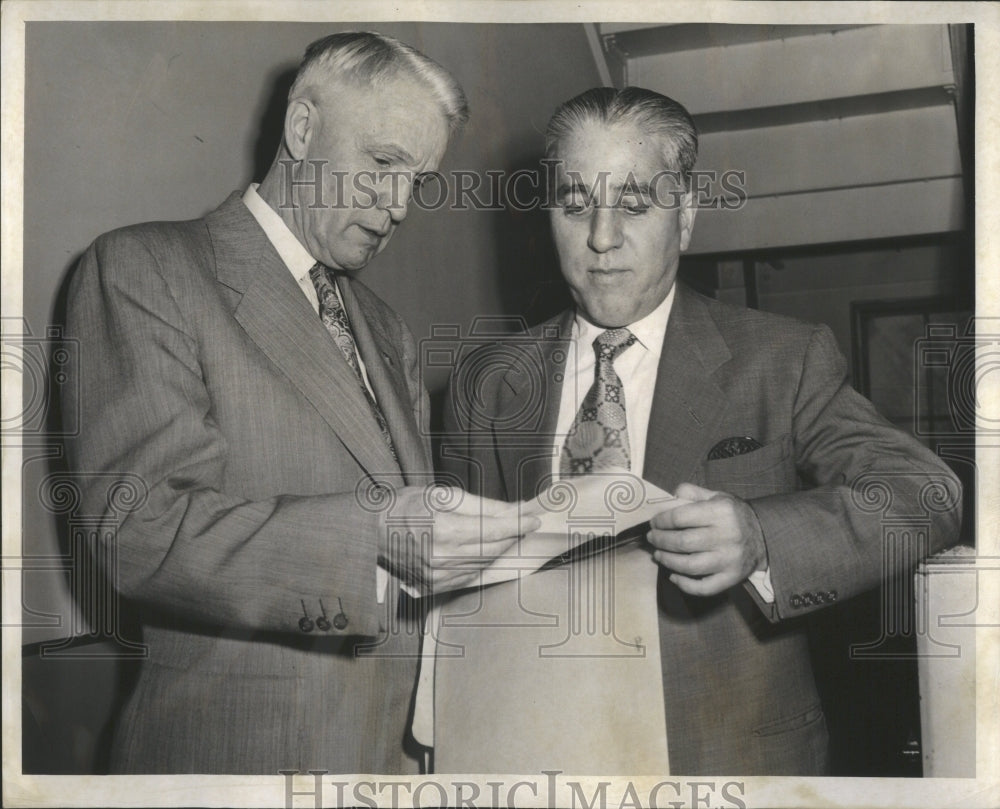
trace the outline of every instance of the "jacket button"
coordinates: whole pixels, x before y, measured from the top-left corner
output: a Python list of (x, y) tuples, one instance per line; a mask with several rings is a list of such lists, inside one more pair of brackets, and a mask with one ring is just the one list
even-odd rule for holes
[(306, 616), (304, 616), (298, 620), (298, 625), (301, 631), (305, 633), (311, 632), (313, 630), (314, 624), (312, 620)]
[(343, 613), (338, 613), (333, 620), (333, 625), (336, 629), (341, 630), (347, 627), (348, 623), (348, 617)]

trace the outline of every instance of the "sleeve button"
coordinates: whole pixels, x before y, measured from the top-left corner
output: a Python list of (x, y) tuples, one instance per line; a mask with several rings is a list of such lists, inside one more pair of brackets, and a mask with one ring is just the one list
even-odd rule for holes
[(310, 618), (304, 616), (298, 620), (298, 625), (300, 630), (305, 633), (309, 633), (313, 630), (314, 624)]
[(348, 624), (348, 620), (347, 616), (343, 613), (338, 613), (333, 620), (333, 625), (336, 629), (341, 630), (345, 629)]

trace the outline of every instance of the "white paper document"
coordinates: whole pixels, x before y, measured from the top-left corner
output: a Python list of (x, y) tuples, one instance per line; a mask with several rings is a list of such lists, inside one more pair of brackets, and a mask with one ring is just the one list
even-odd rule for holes
[[(435, 771), (521, 771), (518, 767), (543, 760), (564, 771), (621, 772), (665, 772), (669, 771), (662, 703), (656, 593), (657, 567), (646, 547), (608, 542), (607, 551), (554, 569), (545, 563), (596, 538), (617, 536), (684, 502), (633, 474), (621, 472), (562, 480), (522, 507), (522, 513), (539, 517), (543, 523), (482, 573), (484, 588), (469, 589), (434, 609), (428, 618), (412, 730), (419, 743), (435, 747)], [(608, 749), (607, 738), (627, 726), (638, 747), (620, 751), (619, 761)]]

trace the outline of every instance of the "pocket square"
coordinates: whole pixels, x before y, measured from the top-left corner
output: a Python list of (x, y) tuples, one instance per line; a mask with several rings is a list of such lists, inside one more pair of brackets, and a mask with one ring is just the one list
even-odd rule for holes
[(762, 445), (755, 439), (749, 436), (734, 436), (722, 440), (713, 447), (708, 454), (707, 459), (712, 460), (727, 458), (749, 453), (761, 448)]

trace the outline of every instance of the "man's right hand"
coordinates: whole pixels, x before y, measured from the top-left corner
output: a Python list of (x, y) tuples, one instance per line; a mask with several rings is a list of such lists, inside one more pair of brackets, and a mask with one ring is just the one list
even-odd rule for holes
[(430, 487), (418, 486), (405, 487), (395, 491), (395, 502), (388, 517), (383, 513), (379, 525), (380, 559), (391, 573), (425, 594), (475, 585), (480, 572), (517, 542), (519, 536), (535, 530), (541, 525), (537, 516), (520, 516), (519, 504), (478, 497), (453, 487), (435, 485)]

